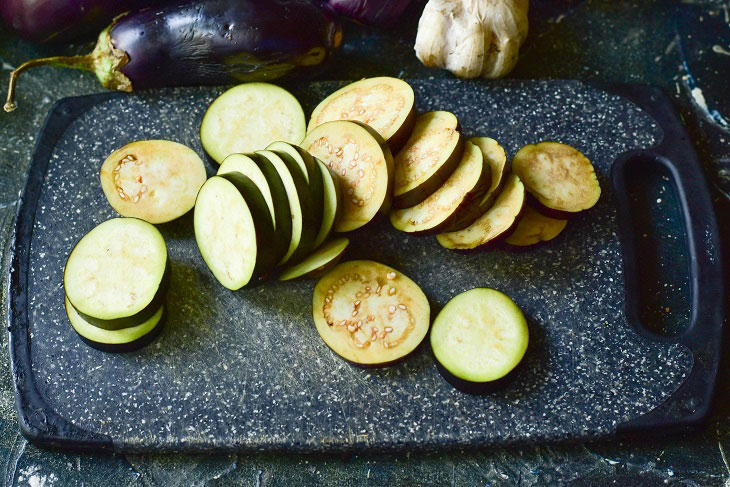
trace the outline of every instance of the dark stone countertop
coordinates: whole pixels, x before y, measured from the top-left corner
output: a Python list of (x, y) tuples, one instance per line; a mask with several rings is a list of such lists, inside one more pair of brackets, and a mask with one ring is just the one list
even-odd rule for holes
[[(581, 485), (711, 485), (730, 487), (730, 382), (728, 353), (721, 366), (714, 415), (702, 433), (686, 437), (640, 438), (579, 444), (571, 443), (495, 447), (461, 452), (298, 456), (275, 454), (239, 455), (140, 455), (121, 457), (90, 456), (40, 450), (27, 443), (18, 430), (8, 362), (7, 337), (0, 335), (0, 456), (3, 460), (2, 482), (7, 485), (204, 485), (549, 485), (560, 484)], [(715, 191), (717, 211), (727, 243), (730, 205), (721, 193), (730, 193), (730, 134), (712, 125), (693, 99), (680, 56), (674, 18), (676, 8), (692, 4), (693, 9), (722, 11), (723, 2), (694, 0), (690, 2), (587, 0), (533, 0), (531, 8), (531, 30), (512, 78), (570, 78), (655, 84), (670, 93), (681, 111)], [(37, 132), (53, 102), (59, 98), (102, 91), (92, 74), (44, 67), (25, 74), (20, 84), (19, 109), (11, 114), (0, 113), (0, 241), (2, 245), (3, 311), (7, 278), (7, 245), (18, 198)], [(385, 33), (346, 24), (346, 43), (337, 61), (321, 79), (351, 79), (384, 74), (408, 78), (451, 77), (448, 73), (422, 67), (413, 54), (412, 45), (422, 2), (415, 2), (397, 28)], [(9, 71), (28, 58), (57, 54), (78, 54), (89, 50), (90, 44), (39, 47), (23, 42), (0, 29), (0, 86), (5, 86)]]

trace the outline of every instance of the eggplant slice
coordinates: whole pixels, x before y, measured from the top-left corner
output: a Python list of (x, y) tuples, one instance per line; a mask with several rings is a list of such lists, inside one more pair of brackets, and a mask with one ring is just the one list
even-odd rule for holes
[[(509, 172), (508, 167), (506, 153), (503, 147), (495, 140), (488, 137), (475, 137), (467, 140), (476, 145), (481, 150), (485, 163), (489, 165), (491, 172), (491, 183), (489, 189), (477, 203), (476, 207), (471, 210), (462, 212), (465, 220), (471, 219), (472, 222), (492, 206), (501, 190), (504, 185), (506, 177)], [(457, 224), (461, 225), (463, 220), (459, 220)], [(476, 213), (477, 217), (473, 217)]]
[(601, 195), (601, 189), (592, 164), (584, 155), (571, 146), (554, 142), (542, 142), (535, 145), (526, 145), (515, 154), (512, 164), (512, 171), (521, 178), (527, 191), (537, 199), (539, 203), (548, 209), (563, 213), (567, 216), (590, 208), (595, 205)]
[[(396, 229), (409, 233), (422, 234), (459, 230), (471, 224), (481, 214), (474, 214), (474, 208), (478, 208), (478, 204), (490, 186), (491, 178), (491, 171), (490, 164), (486, 163), (479, 148), (470, 142), (466, 142), (460, 164), (444, 185), (422, 202), (413, 207), (399, 210), (395, 210), (390, 213), (390, 221)], [(461, 216), (461, 227), (454, 227), (453, 222)], [(462, 211), (470, 213), (470, 218), (463, 218)]]
[[(320, 225), (323, 213), (324, 197), (324, 192), (322, 174), (317, 165), (313, 156), (303, 149), (297, 146), (283, 142), (278, 141), (268, 146), (267, 149), (275, 153), (284, 160), (288, 167), (292, 168), (293, 165), (300, 168), (305, 180), (308, 185), (311, 204), (311, 210), (313, 215)], [(312, 250), (320, 244), (315, 241), (312, 245)]]
[(266, 159), (256, 154), (231, 154), (223, 162), (219, 168), (217, 175), (229, 173), (240, 173), (252, 180), (264, 197), (271, 214), (275, 232), (275, 239), (271, 244), (274, 248), (277, 262), (287, 254), (292, 236), (292, 215), (287, 194), (286, 188), (275, 167)]
[(240, 173), (228, 173), (208, 179), (199, 192), (194, 213), (195, 238), (202, 257), (217, 280), (228, 289), (236, 290), (250, 283), (254, 283), (272, 269), (276, 262), (276, 251), (272, 243), (275, 237), (273, 222), (265, 200), (258, 188), (252, 180)]
[(116, 330), (108, 330), (100, 328), (88, 322), (73, 306), (66, 296), (65, 306), (68, 319), (74, 329), (84, 342), (94, 348), (108, 352), (129, 352), (137, 350), (152, 341), (158, 334), (162, 327), (162, 320), (164, 313), (164, 305), (160, 306), (155, 312), (134, 326)]
[(277, 225), (277, 221), (274, 203), (271, 190), (267, 181), (266, 177), (256, 161), (246, 154), (230, 154), (222, 163), (218, 168), (217, 175), (239, 172), (251, 179), (260, 191), (266, 202), (276, 229)]
[(301, 262), (284, 270), (279, 277), (279, 281), (285, 281), (302, 278), (311, 279), (319, 277), (323, 275), (338, 263), (344, 252), (349, 244), (349, 239), (345, 238), (339, 238), (324, 244)]
[(163, 238), (159, 231), (150, 223), (134, 218), (114, 218), (100, 224), (84, 236), (71, 251), (64, 270), (64, 288), (70, 302), (83, 314), (102, 320), (114, 320), (133, 316), (142, 311), (153, 301), (164, 281), (165, 272), (168, 264), (167, 249)]
[(313, 156), (298, 146), (285, 142), (277, 141), (268, 145), (265, 150), (273, 151), (280, 155), (285, 154), (289, 156), (300, 168), (307, 183), (311, 185), (311, 180), (317, 176), (316, 169)]
[(528, 346), (529, 334), (526, 320), (521, 310), (509, 297), (498, 291), (486, 288), (475, 288), (458, 295), (446, 304), (434, 321), (431, 332), (430, 340), (435, 358), (447, 371), (458, 379), (476, 384), (494, 381), (504, 377), (518, 365), (524, 356)]
[(343, 195), (342, 215), (334, 230), (338, 232), (347, 232), (361, 227), (371, 221), (379, 211), (387, 211), (390, 205), (392, 182), (392, 156), (388, 147), (369, 130), (356, 122), (346, 121), (333, 121), (324, 123), (311, 131), (302, 142), (301, 146), (315, 157), (321, 160), (337, 175)]
[(505, 151), (496, 140), (486, 137), (475, 137), (467, 140), (475, 145), (481, 150), (485, 165), (488, 165), (491, 173), (490, 185), (488, 190), (484, 193), (480, 199), (470, 199), (457, 213), (451, 225), (451, 231), (465, 228), (470, 225), (490, 208), (504, 185), (505, 179), (508, 172), (507, 160)]
[(203, 161), (196, 152), (184, 145), (175, 142), (163, 140), (146, 140), (131, 143), (111, 153), (101, 166), (100, 178), (103, 191), (111, 206), (122, 216), (138, 218), (155, 224), (171, 221), (187, 213), (194, 205), (197, 194), (207, 177)]
[(392, 149), (396, 150), (404, 144), (411, 132), (415, 121), (414, 96), (413, 89), (405, 81), (390, 77), (377, 77), (362, 80), (352, 83), (336, 91), (323, 100), (313, 111), (307, 130), (309, 132), (325, 122), (340, 120), (358, 121), (366, 124), (379, 133)]
[(507, 234), (513, 228), (521, 213), (525, 202), (525, 192), (523, 184), (516, 175), (512, 174), (507, 177), (505, 185), (493, 206), (488, 210), (471, 225), (461, 230), (437, 235), (438, 242), (444, 247), (449, 249), (466, 250), (474, 249), (491, 244), (499, 238)]
[(154, 315), (160, 306), (164, 304), (166, 296), (170, 286), (170, 278), (171, 268), (169, 259), (168, 259), (165, 271), (161, 282), (154, 297), (147, 306), (140, 311), (130, 316), (113, 319), (100, 319), (90, 315), (85, 314), (77, 310), (76, 311), (85, 321), (92, 325), (105, 330), (117, 330), (137, 326)]
[(424, 200), (444, 183), (455, 169), (461, 159), (463, 142), (457, 118), (451, 113), (443, 111), (426, 112), (417, 118), (413, 132), (405, 145), (395, 157), (394, 208), (404, 208), (414, 206)]
[(246, 83), (231, 88), (214, 100), (205, 113), (200, 128), (201, 143), (206, 152), (219, 164), (231, 153), (249, 153), (264, 149), (273, 142), (278, 141), (297, 143), (303, 138), (306, 132), (306, 123), (304, 113), (301, 106), (294, 96), (279, 86), (267, 83)]
[(430, 320), (430, 310), (428, 300), (418, 285), (398, 271), (376, 261), (350, 261), (340, 264), (323, 277), (315, 287), (313, 301), (313, 317), (317, 330), (324, 341), (333, 351), (348, 361), (363, 365), (384, 365), (395, 361), (409, 354), (421, 343), (428, 331)]
[(323, 184), (323, 205), (322, 224), (313, 244), (314, 249), (319, 247), (330, 235), (340, 218), (343, 202), (339, 180), (329, 167), (324, 164), (321, 160), (315, 159), (317, 165), (321, 173)]
[(313, 242), (321, 223), (322, 214), (315, 211), (307, 183), (298, 165), (287, 157), (281, 157), (273, 151), (264, 150), (255, 152), (262, 164), (269, 164), (274, 167), (285, 187), (291, 218), (291, 237), (287, 251), (277, 264), (283, 264), (287, 262), (296, 263), (313, 249)]
[(513, 246), (524, 247), (552, 240), (560, 234), (567, 225), (567, 220), (556, 219), (543, 215), (538, 211), (527, 205), (514, 230), (506, 239), (505, 243)]

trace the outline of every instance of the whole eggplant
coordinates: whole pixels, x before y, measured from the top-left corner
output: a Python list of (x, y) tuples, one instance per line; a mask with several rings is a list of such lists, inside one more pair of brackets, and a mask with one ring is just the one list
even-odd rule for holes
[(38, 43), (67, 41), (79, 38), (94, 32), (108, 23), (117, 15), (126, 11), (138, 9), (159, 2), (154, 0), (131, 0), (127, 1), (113, 0), (0, 0), (0, 14), (6, 26), (23, 38)]
[(5, 111), (15, 109), (13, 101), (16, 79), (25, 70), (40, 64), (93, 70), (104, 87), (123, 91), (168, 86), (229, 84), (238, 82), (275, 79), (289, 74), (294, 70), (305, 75), (328, 59), (341, 43), (342, 31), (335, 14), (320, 3), (308, 0), (180, 0), (173, 3), (144, 9), (121, 16), (102, 32), (92, 53), (85, 56), (47, 58), (29, 61), (12, 72)]

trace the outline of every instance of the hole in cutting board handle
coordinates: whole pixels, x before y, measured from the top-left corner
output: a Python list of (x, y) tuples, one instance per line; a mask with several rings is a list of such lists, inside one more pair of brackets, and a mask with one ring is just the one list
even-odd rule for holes
[(691, 320), (690, 254), (686, 225), (676, 181), (668, 165), (660, 158), (649, 152), (637, 152), (616, 162), (614, 184), (619, 204), (619, 218), (621, 222), (627, 318), (640, 333), (663, 337), (675, 337), (688, 330)]

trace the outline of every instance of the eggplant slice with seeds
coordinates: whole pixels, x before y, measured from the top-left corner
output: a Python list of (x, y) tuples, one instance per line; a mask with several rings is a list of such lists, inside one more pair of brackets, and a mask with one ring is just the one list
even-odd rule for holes
[(426, 336), (430, 322), (430, 308), (426, 296), (417, 284), (397, 270), (373, 261), (360, 260), (341, 263), (322, 278), (315, 287), (313, 301), (313, 317), (317, 330), (324, 341), (333, 351), (348, 361), (362, 365), (385, 365), (400, 359), (412, 352)]
[(506, 153), (504, 149), (496, 140), (486, 137), (475, 137), (467, 140), (480, 148), (485, 164), (489, 165), (491, 173), (491, 183), (489, 188), (479, 201), (470, 201), (471, 205), (462, 209), (453, 224), (454, 228), (464, 228), (472, 223), (480, 216), (492, 206), (496, 198), (504, 185), (506, 177), (508, 173), (508, 167)]
[(392, 204), (392, 196), (394, 184), (395, 165), (393, 156), (389, 146), (380, 134), (367, 124), (357, 121), (352, 121), (367, 131), (379, 144), (384, 155), (388, 174), (388, 181), (387, 194), (385, 199), (379, 210), (381, 214), (387, 215), (390, 211)]
[(524, 247), (552, 240), (560, 234), (566, 226), (569, 221), (556, 219), (543, 215), (539, 212), (526, 204), (524, 211), (517, 224), (514, 231), (506, 238), (505, 243), (513, 246)]
[(425, 113), (417, 117), (413, 132), (405, 145), (395, 157), (394, 206), (399, 209), (414, 206), (424, 200), (441, 186), (455, 169), (461, 158), (463, 142), (457, 118), (451, 112), (436, 111)]
[(234, 87), (226, 91), (211, 103), (203, 118), (200, 129), (201, 143), (206, 152), (219, 164), (231, 153), (248, 153), (265, 149), (271, 142), (278, 141), (298, 143), (306, 134), (306, 123), (304, 113), (301, 106), (294, 96), (279, 86), (267, 83), (246, 83)]
[[(478, 208), (478, 204), (490, 186), (491, 178), (490, 164), (486, 163), (479, 148), (470, 142), (466, 142), (460, 164), (444, 185), (422, 202), (413, 207), (392, 211), (390, 215), (391, 222), (395, 228), (404, 232), (424, 235), (431, 233), (436, 233), (459, 230), (469, 225), (481, 215), (473, 213), (474, 208)], [(461, 218), (462, 225), (456, 228), (453, 224), (457, 218)], [(464, 218), (462, 211), (471, 213), (472, 218)]]
[(488, 210), (471, 225), (461, 230), (437, 235), (438, 242), (445, 248), (459, 250), (470, 250), (489, 245), (498, 239), (508, 234), (514, 227), (522, 211), (525, 201), (525, 192), (523, 184), (516, 175), (512, 174), (507, 177), (505, 185), (493, 206)]
[(512, 164), (512, 171), (522, 179), (528, 192), (536, 198), (539, 203), (549, 210), (553, 210), (555, 215), (561, 214), (567, 217), (594, 206), (600, 197), (601, 189), (591, 162), (575, 148), (564, 144), (553, 142), (542, 142), (535, 145), (526, 145), (515, 154)]
[(103, 191), (111, 206), (122, 216), (139, 218), (154, 224), (168, 222), (183, 215), (193, 208), (197, 194), (207, 177), (204, 163), (195, 151), (184, 145), (175, 142), (163, 140), (146, 140), (130, 143), (110, 154), (101, 166), (100, 178)]
[(323, 275), (338, 263), (344, 252), (349, 244), (349, 239), (345, 238), (338, 238), (324, 244), (316, 250), (301, 262), (284, 270), (279, 277), (279, 280), (284, 281), (303, 278), (307, 279), (311, 279), (319, 277)]
[(379, 211), (386, 211), (390, 206), (392, 182), (392, 156), (388, 147), (372, 131), (355, 122), (347, 121), (332, 121), (320, 125), (307, 134), (300, 146), (326, 164), (338, 177), (343, 195), (342, 215), (334, 230), (338, 232), (347, 232), (361, 227), (371, 221)]
[(323, 123), (336, 120), (347, 120), (363, 122), (378, 132), (394, 151), (404, 144), (411, 132), (415, 121), (414, 96), (413, 89), (404, 80), (388, 77), (377, 77), (362, 80), (352, 83), (336, 91), (323, 100), (313, 111), (307, 130), (309, 132)]

